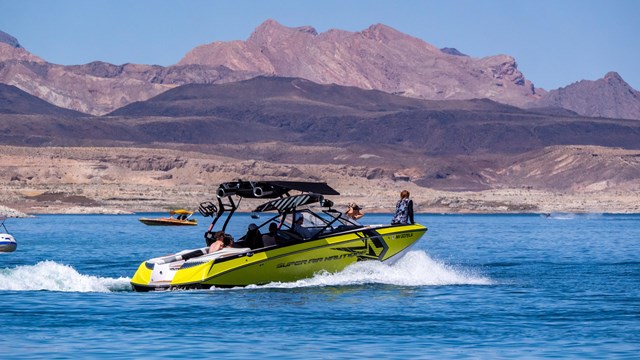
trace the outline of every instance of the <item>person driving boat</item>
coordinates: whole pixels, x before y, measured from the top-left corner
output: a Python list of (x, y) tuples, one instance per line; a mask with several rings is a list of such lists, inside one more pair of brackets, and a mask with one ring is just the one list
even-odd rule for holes
[(308, 228), (303, 226), (304, 218), (303, 214), (299, 212), (296, 212), (294, 216), (294, 220), (293, 231), (297, 233), (303, 237), (305, 239), (307, 239), (312, 237), (317, 233)]

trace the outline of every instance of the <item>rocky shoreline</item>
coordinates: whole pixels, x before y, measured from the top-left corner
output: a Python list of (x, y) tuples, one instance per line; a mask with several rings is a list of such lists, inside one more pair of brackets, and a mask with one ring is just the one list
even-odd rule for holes
[[(514, 189), (496, 191), (453, 193), (420, 188), (406, 182), (403, 187), (411, 191), (417, 213), (468, 214), (541, 214), (562, 212), (567, 213), (620, 213), (633, 214), (640, 213), (640, 193), (612, 194), (566, 194)], [(126, 196), (99, 202), (99, 205), (88, 205), (82, 201), (47, 201), (29, 200), (22, 203), (13, 202), (8, 206), (0, 206), (0, 216), (13, 217), (27, 217), (36, 214), (131, 214), (139, 212), (162, 212), (177, 208), (185, 208), (196, 210), (200, 201), (213, 200), (214, 196), (201, 190), (183, 194), (192, 201), (186, 201), (177, 197), (158, 199), (128, 200)], [(372, 197), (350, 191), (343, 191), (346, 196), (332, 198), (336, 203), (336, 209), (346, 208), (346, 203), (355, 202), (361, 205), (365, 213), (392, 213), (397, 200), (395, 195), (396, 191), (371, 189)], [(240, 211), (249, 211), (261, 201), (245, 199)], [(149, 193), (158, 192), (156, 189), (146, 189)], [(136, 191), (145, 191), (137, 187)], [(77, 190), (81, 193), (86, 190)]]
[[(493, 189), (478, 191), (444, 191), (423, 187), (405, 179), (379, 175), (385, 171), (372, 172), (370, 168), (343, 164), (283, 164), (262, 161), (233, 159), (228, 157), (167, 149), (133, 148), (39, 148), (0, 146), (3, 161), (0, 165), (0, 216), (22, 217), (28, 214), (129, 214), (139, 212), (162, 212), (177, 208), (197, 209), (199, 203), (214, 200), (216, 189), (219, 183), (240, 179), (311, 181), (325, 181), (340, 192), (341, 196), (331, 197), (340, 211), (350, 202), (356, 202), (368, 213), (391, 213), (402, 189), (410, 190), (416, 212), (425, 213), (640, 213), (640, 180), (631, 177), (617, 185), (612, 180), (564, 191), (526, 186), (512, 186), (498, 185)], [(250, 211), (263, 200), (243, 200), (240, 211)], [(621, 157), (620, 153), (612, 153), (611, 157)]]

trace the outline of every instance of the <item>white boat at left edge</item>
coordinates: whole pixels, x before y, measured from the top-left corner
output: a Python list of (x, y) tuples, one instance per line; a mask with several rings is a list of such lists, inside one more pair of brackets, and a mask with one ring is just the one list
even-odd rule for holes
[[(11, 252), (15, 251), (17, 247), (17, 243), (14, 237), (9, 233), (4, 224), (6, 217), (0, 217), (0, 225), (2, 229), (0, 229), (0, 252)], [(1, 230), (4, 229), (4, 232)]]

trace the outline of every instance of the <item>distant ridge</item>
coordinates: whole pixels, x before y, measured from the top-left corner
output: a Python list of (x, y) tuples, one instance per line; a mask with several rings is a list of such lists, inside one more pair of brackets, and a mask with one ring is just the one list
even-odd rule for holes
[(19, 48), (21, 47), (17, 39), (14, 37), (2, 31), (0, 31), (0, 43), (4, 43), (11, 46), (15, 48)]
[(58, 107), (25, 92), (14, 86), (2, 84), (0, 84), (0, 114), (29, 114), (50, 115), (54, 115), (70, 117), (75, 117), (85, 115), (78, 112), (71, 110)]
[(609, 72), (602, 78), (594, 81), (584, 80), (580, 81), (559, 89), (550, 91), (537, 102), (536, 101), (535, 106), (551, 106), (560, 107), (574, 111), (581, 115), (593, 117), (600, 117), (630, 119), (640, 120), (640, 93), (627, 84), (617, 72)]
[(303, 78), (319, 84), (333, 84), (378, 90), (407, 97), (434, 100), (455, 100), (486, 99), (523, 108), (546, 108), (549, 115), (561, 107), (585, 116), (632, 119), (640, 120), (640, 96), (617, 73), (608, 73), (602, 81), (583, 81), (549, 92), (535, 87), (518, 69), (515, 59), (507, 54), (478, 58), (465, 55), (453, 47), (439, 49), (421, 40), (382, 24), (376, 24), (356, 33), (334, 29), (319, 34), (312, 26), (286, 27), (273, 20), (267, 20), (257, 27), (246, 41), (215, 42), (199, 46), (188, 52), (177, 65), (165, 67), (155, 65), (131, 64), (114, 65), (98, 61), (80, 65), (64, 66), (49, 63), (23, 49), (16, 38), (6, 33), (0, 33), (0, 83), (13, 85), (28, 93), (55, 105), (93, 115), (104, 115), (131, 103), (145, 100), (178, 86), (189, 84), (220, 84), (241, 81), (257, 76), (273, 76)]
[[(235, 83), (203, 85), (192, 84), (175, 88), (146, 101), (128, 105), (110, 114), (134, 119), (157, 118), (170, 119), (177, 124), (186, 122), (211, 123), (224, 120), (237, 126), (225, 127), (225, 131), (212, 132), (211, 141), (219, 141), (223, 138), (242, 138), (247, 129), (266, 126), (281, 130), (267, 133), (261, 130), (262, 141), (285, 141), (303, 145), (324, 144), (352, 144), (374, 148), (382, 146), (397, 146), (433, 156), (462, 154), (503, 153), (518, 153), (553, 145), (577, 144), (622, 147), (633, 149), (640, 148), (640, 122), (624, 120), (600, 120), (581, 117), (565, 110), (551, 109), (529, 111), (487, 100), (461, 100), (439, 101), (414, 99), (361, 88), (317, 84), (305, 79), (274, 77), (259, 77)], [(196, 137), (181, 126), (182, 140), (174, 129), (166, 133), (178, 142)]]
[(413, 97), (436, 100), (485, 98), (512, 105), (522, 105), (537, 98), (534, 87), (517, 68), (516, 60), (509, 56), (499, 55), (478, 59), (465, 56), (451, 55), (419, 39), (402, 33), (386, 25), (376, 24), (358, 33), (332, 29), (321, 34), (311, 27), (288, 28), (273, 20), (268, 20), (258, 26), (247, 41), (217, 42), (197, 47), (185, 55), (179, 65), (194, 64), (214, 66), (222, 65), (234, 70), (249, 71), (279, 76), (304, 78), (322, 84), (335, 84), (377, 90)]
[(454, 48), (445, 47), (440, 49), (442, 52), (450, 55), (463, 56), (467, 56), (467, 57), (469, 56), (465, 54)]

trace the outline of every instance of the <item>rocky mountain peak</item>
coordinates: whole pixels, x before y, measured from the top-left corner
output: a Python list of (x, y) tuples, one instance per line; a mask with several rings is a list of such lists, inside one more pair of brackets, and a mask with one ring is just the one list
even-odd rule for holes
[(408, 36), (390, 27), (383, 24), (374, 24), (369, 27), (361, 32), (363, 36), (369, 39), (386, 42), (400, 38)]
[(634, 89), (616, 72), (607, 72), (603, 78), (594, 81), (588, 80), (583, 80), (562, 88), (550, 91), (535, 105), (538, 106), (561, 107), (574, 111), (583, 116), (634, 119), (640, 120), (640, 93)]
[(37, 63), (44, 63), (44, 60), (30, 53), (20, 45), (17, 39), (10, 35), (1, 31), (0, 32), (0, 61), (12, 60), (23, 61), (27, 61)]
[(311, 26), (305, 26), (297, 27), (293, 28), (287, 27), (272, 19), (268, 19), (258, 26), (251, 35), (248, 41), (250, 42), (259, 39), (267, 37), (284, 37), (294, 35), (298, 33), (314, 36), (318, 35), (316, 29)]
[(0, 43), (4, 43), (9, 45), (15, 48), (20, 48), (21, 46), (16, 38), (2, 31), (0, 31)]
[(441, 52), (451, 55), (467, 57), (469, 56), (461, 52), (455, 48), (453, 48), (445, 47), (440, 49)]
[(103, 114), (134, 101), (144, 100), (177, 85), (197, 83), (221, 83), (241, 80), (260, 75), (302, 78), (321, 84), (333, 84), (378, 90), (408, 97), (435, 100), (489, 99), (508, 105), (536, 107), (562, 107), (582, 115), (640, 119), (640, 95), (625, 82), (619, 74), (611, 71), (598, 81), (582, 81), (550, 93), (535, 88), (518, 69), (516, 60), (507, 54), (478, 58), (466, 55), (453, 48), (440, 49), (420, 39), (401, 32), (384, 24), (374, 24), (359, 32), (331, 29), (320, 34), (311, 26), (287, 27), (270, 18), (260, 24), (246, 41), (219, 41), (199, 46), (188, 52), (176, 65), (168, 67), (128, 64), (118, 66), (97, 61), (85, 65), (65, 66), (50, 64), (26, 51), (13, 36), (0, 31), (0, 83), (10, 84), (57, 105), (93, 114)]
[(622, 78), (618, 73), (614, 71), (611, 71), (604, 75), (604, 80), (611, 84), (615, 82), (620, 83), (622, 83), (628, 86), (629, 86)]
[(307, 26), (292, 28), (284, 26), (274, 20), (267, 20), (257, 27), (247, 41), (217, 42), (200, 46), (187, 53), (178, 65), (190, 65), (224, 66), (235, 71), (246, 71), (278, 76), (303, 78), (322, 84), (334, 84), (371, 89), (376, 89), (391, 93), (426, 99), (462, 99), (485, 98), (517, 106), (530, 102), (535, 95), (534, 88), (517, 69), (515, 59), (507, 56), (499, 56), (480, 59), (464, 56), (450, 56), (431, 44), (383, 24), (374, 24), (359, 32), (329, 30), (320, 34), (312, 27)]

